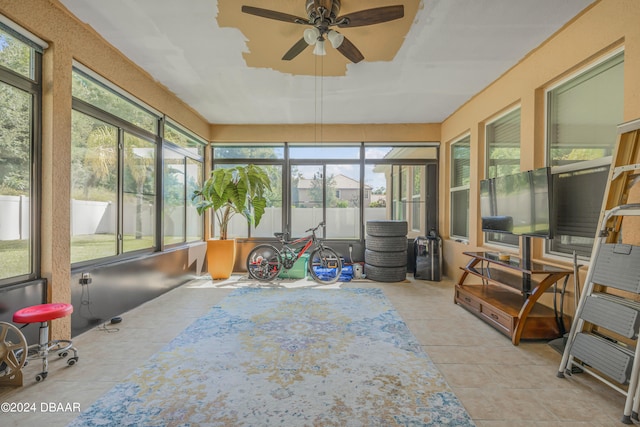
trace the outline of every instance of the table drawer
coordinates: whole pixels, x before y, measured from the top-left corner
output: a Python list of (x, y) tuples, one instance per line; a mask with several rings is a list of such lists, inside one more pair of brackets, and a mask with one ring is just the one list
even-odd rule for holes
[(459, 288), (456, 288), (456, 301), (461, 304), (466, 306), (476, 312), (481, 312), (481, 304), (480, 300), (479, 300), (467, 293), (463, 290)]
[(515, 319), (513, 317), (486, 304), (482, 304), (480, 310), (482, 315), (489, 321), (500, 326), (510, 333), (514, 330)]

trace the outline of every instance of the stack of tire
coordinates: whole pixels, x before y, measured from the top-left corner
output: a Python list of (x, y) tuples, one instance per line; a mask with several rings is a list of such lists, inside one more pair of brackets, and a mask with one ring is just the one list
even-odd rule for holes
[(406, 280), (407, 268), (407, 253), (408, 243), (407, 236), (408, 226), (406, 221), (378, 220), (376, 221), (367, 221), (366, 225), (365, 254), (364, 253), (365, 261), (364, 271), (367, 278), (375, 281), (386, 282), (398, 282)]

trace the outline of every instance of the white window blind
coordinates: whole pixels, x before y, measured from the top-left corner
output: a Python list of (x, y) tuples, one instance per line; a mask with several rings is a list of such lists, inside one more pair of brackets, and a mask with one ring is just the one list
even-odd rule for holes
[[(519, 108), (512, 111), (492, 122), (487, 124), (486, 129), (487, 159), (487, 165), (486, 178), (492, 178), (514, 174), (520, 172), (520, 137), (521, 112)], [(500, 233), (486, 233), (485, 238), (488, 243), (500, 244), (515, 247), (519, 246), (519, 237), (515, 235)]]
[(520, 170), (520, 109), (517, 109), (490, 123), (486, 127), (487, 156), (488, 160), (487, 178), (493, 178), (518, 173)]
[(610, 155), (616, 140), (616, 126), (623, 120), (623, 73), (623, 63), (624, 57), (622, 53), (548, 92), (548, 107), (549, 121), (548, 138), (551, 166), (556, 166), (581, 161), (592, 160)]
[(450, 233), (452, 237), (457, 237), (465, 239), (469, 237), (468, 227), (469, 219), (469, 200), (470, 168), (470, 137), (468, 136), (451, 145), (451, 184), (450, 205), (451, 209), (450, 216)]

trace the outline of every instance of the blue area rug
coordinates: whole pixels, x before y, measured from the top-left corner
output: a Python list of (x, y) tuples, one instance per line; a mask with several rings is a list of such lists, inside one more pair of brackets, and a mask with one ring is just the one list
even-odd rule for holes
[(98, 400), (75, 420), (69, 426), (417, 426), (470, 426), (474, 424), (437, 369), (420, 347), (382, 291), (375, 289), (351, 289), (329, 290), (237, 289), (206, 315), (196, 321), (144, 365)]

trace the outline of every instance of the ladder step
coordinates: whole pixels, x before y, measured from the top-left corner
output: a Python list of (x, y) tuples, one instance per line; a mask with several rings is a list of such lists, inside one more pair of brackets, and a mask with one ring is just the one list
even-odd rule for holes
[(617, 333), (625, 337), (633, 339), (637, 337), (637, 332), (640, 325), (640, 305), (636, 302), (627, 300), (623, 298), (607, 294), (595, 293), (587, 297), (581, 316), (585, 320), (593, 324), (600, 326)]
[(592, 280), (593, 282), (604, 286), (611, 287), (629, 292), (640, 293), (640, 247), (626, 244), (603, 244), (599, 248), (593, 268), (594, 272)]
[(640, 164), (628, 164), (630, 165), (626, 165), (615, 167), (612, 176), (611, 180), (615, 179), (625, 172), (634, 172), (640, 170)]
[(608, 340), (589, 334), (581, 332), (576, 337), (572, 349), (572, 354), (581, 361), (606, 375), (615, 381), (621, 384), (628, 384), (630, 378), (634, 356), (631, 351), (616, 344)]

